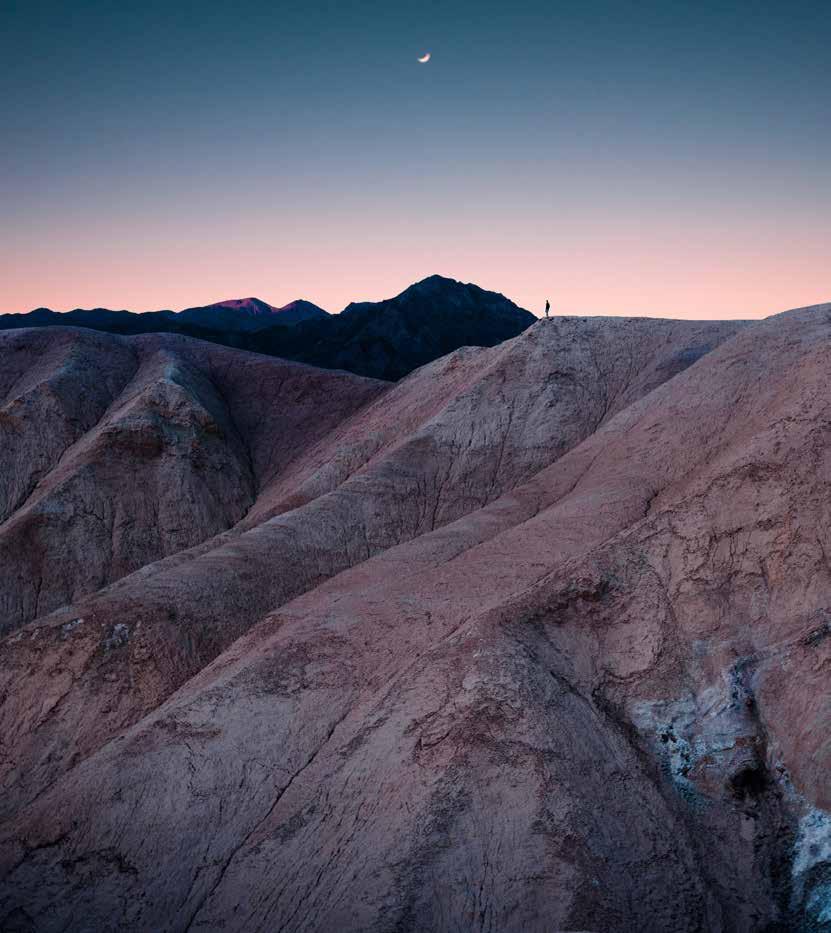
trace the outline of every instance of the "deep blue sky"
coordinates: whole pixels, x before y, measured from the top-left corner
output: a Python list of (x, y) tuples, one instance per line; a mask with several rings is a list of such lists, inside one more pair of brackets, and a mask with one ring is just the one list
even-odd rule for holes
[[(4, 219), (0, 233), (0, 311), (96, 304), (149, 310), (254, 294), (278, 304), (302, 295), (335, 311), (349, 300), (386, 296), (435, 271), (495, 288), (536, 311), (549, 294), (557, 310), (579, 313), (641, 313), (692, 316), (752, 316), (831, 297), (831, 9), (829, 3), (450, 3), (2, 3), (0, 192)], [(425, 50), (433, 54), (427, 66), (414, 61)]]

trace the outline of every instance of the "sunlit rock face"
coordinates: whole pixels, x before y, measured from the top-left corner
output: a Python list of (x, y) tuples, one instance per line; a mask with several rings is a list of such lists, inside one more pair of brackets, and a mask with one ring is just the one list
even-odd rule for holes
[[(41, 592), (8, 605), (1, 666), (2, 804), (0, 926), (22, 929), (131, 929), (748, 931), (831, 929), (831, 803), (829, 799), (831, 602), (828, 388), (831, 383), (831, 307), (822, 305), (746, 325), (623, 319), (550, 319), (495, 347), (456, 350), (394, 385), (252, 356), (175, 337), (125, 338), (25, 331), (0, 338), (0, 355), (26, 360), (4, 378), (5, 456), (4, 593)], [(15, 411), (34, 405), (54, 429), (41, 435)], [(104, 513), (104, 527), (76, 523), (81, 503)], [(119, 537), (109, 516), (119, 509), (132, 522)]]

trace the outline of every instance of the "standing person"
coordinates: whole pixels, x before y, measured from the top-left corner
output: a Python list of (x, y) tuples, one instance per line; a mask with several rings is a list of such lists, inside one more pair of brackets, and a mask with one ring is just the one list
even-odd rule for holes
[(546, 319), (549, 317), (550, 303), (548, 299), (546, 299), (545, 308), (545, 315)]

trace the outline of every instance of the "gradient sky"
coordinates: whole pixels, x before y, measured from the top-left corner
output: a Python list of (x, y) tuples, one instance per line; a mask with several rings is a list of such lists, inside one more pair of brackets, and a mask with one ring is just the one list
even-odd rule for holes
[[(99, 306), (149, 311), (254, 295), (278, 305), (302, 296), (336, 312), (349, 301), (386, 298), (435, 272), (498, 290), (539, 314), (547, 296), (558, 313), (640, 314), (685, 317), (753, 317), (831, 299), (831, 3), (639, 2), (372, 2), (49, 2), (0, 0), (0, 312)], [(427, 66), (415, 61), (426, 50), (434, 56)]]

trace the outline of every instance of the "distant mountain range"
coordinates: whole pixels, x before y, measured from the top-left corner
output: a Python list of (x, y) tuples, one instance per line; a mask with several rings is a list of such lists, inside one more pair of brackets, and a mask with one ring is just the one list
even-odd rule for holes
[(304, 321), (326, 319), (330, 317), (329, 313), (311, 302), (300, 299), (280, 307), (275, 307), (257, 298), (251, 297), (243, 299), (222, 301), (208, 306), (188, 308), (173, 317), (174, 319), (198, 326), (210, 328), (221, 328), (231, 332), (253, 332), (276, 326), (293, 326)]
[(270, 355), (387, 380), (397, 380), (418, 367), (466, 345), (489, 347), (519, 334), (534, 322), (534, 316), (498, 293), (436, 275), (414, 284), (394, 298), (378, 302), (351, 303), (340, 314), (332, 315), (307, 300), (298, 300), (279, 308), (255, 298), (234, 299), (175, 312), (169, 310), (141, 313), (103, 309), (77, 309), (63, 313), (41, 307), (28, 313), (0, 315), (0, 330), (25, 327), (80, 326), (115, 334), (178, 333)]
[(256, 297), (221, 301), (210, 305), (187, 308), (180, 312), (168, 310), (140, 313), (102, 308), (88, 309), (76, 309), (66, 312), (57, 312), (43, 306), (28, 313), (0, 315), (0, 329), (36, 326), (83, 326), (114, 333), (175, 332), (184, 327), (192, 326), (231, 332), (251, 332), (275, 326), (293, 326), (303, 321), (330, 318), (327, 312), (310, 302), (300, 299), (281, 307), (274, 307)]

